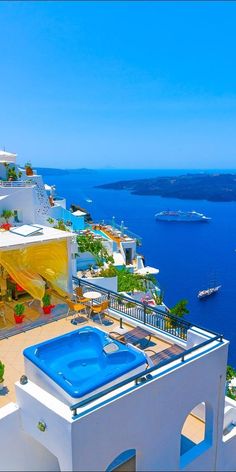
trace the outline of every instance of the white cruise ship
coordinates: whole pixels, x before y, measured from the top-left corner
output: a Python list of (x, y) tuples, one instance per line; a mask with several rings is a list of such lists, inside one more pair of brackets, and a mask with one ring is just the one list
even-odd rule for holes
[(173, 222), (208, 222), (212, 219), (211, 218), (204, 215), (204, 214), (194, 211), (183, 211), (179, 210), (175, 211), (168, 210), (166, 211), (162, 211), (156, 214), (155, 216), (156, 220), (162, 221)]

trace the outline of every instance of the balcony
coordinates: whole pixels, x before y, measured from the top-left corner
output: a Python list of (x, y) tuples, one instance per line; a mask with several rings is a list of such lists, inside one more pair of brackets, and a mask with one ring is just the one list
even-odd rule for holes
[[(3, 405), (14, 400), (14, 384), (24, 372), (22, 351), (26, 347), (71, 331), (87, 325), (94, 326), (95, 322), (99, 328), (113, 336), (113, 333), (128, 333), (137, 327), (144, 328), (151, 334), (149, 344), (141, 342), (139, 346), (149, 356), (148, 350), (152, 350), (159, 362), (143, 371), (95, 395), (91, 391), (91, 396), (87, 399), (69, 406), (73, 419), (77, 418), (78, 413), (86, 412), (92, 403), (98, 406), (102, 402), (110, 401), (113, 396), (123, 395), (125, 391), (137, 388), (140, 384), (144, 384), (165, 372), (180, 366), (206, 351), (219, 345), (223, 340), (221, 335), (207, 330), (203, 330), (194, 326), (194, 334), (198, 329), (201, 334), (197, 345), (189, 343), (192, 325), (186, 321), (180, 320), (168, 313), (161, 312), (154, 307), (150, 308), (140, 302), (132, 301), (128, 298), (119, 294), (87, 282), (82, 279), (74, 278), (74, 289), (80, 286), (84, 292), (91, 291), (100, 291), (99, 303), (103, 300), (109, 300), (109, 307), (105, 313), (105, 320), (92, 318), (83, 313), (70, 313), (68, 317), (68, 307), (65, 299), (54, 292), (51, 301), (55, 307), (50, 315), (44, 315), (38, 301), (33, 300), (27, 295), (25, 301), (27, 307), (26, 318), (22, 324), (15, 326), (13, 314), (14, 301), (7, 303), (5, 312), (6, 324), (0, 319), (0, 337), (1, 359), (6, 366), (5, 381), (6, 388), (5, 395), (0, 396), (0, 404)], [(99, 302), (94, 300), (95, 305)]]
[[(102, 222), (97, 223), (92, 225), (93, 228), (96, 227), (98, 230), (97, 226), (103, 232), (111, 239), (112, 239), (118, 243), (118, 244), (123, 241), (123, 242), (129, 240), (135, 240), (138, 246), (142, 246), (142, 238), (138, 235), (131, 231), (125, 226), (121, 224), (120, 225), (114, 222), (115, 221), (105, 222), (103, 219)], [(91, 225), (87, 225), (88, 229)]]
[(35, 183), (25, 180), (27, 181), (4, 181), (0, 180), (0, 187), (9, 188), (20, 188), (31, 187), (35, 185)]

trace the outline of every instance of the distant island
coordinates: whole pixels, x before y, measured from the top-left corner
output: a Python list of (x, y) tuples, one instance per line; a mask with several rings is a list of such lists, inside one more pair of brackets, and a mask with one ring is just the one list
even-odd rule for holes
[(136, 195), (156, 195), (168, 198), (190, 199), (197, 200), (204, 200), (222, 202), (236, 201), (236, 174), (204, 173), (197, 174), (187, 174), (178, 176), (150, 178), (136, 180), (120, 181), (97, 186), (97, 188), (105, 189), (126, 190)]
[(50, 168), (46, 168), (36, 167), (38, 174), (41, 174), (45, 176), (50, 175), (67, 175), (73, 173), (73, 174), (90, 173), (97, 172), (93, 169), (84, 168), (74, 169), (66, 169)]

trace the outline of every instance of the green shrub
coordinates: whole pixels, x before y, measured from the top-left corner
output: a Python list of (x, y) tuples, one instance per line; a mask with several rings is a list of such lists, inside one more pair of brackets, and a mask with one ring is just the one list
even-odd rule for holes
[(184, 315), (189, 313), (189, 311), (186, 306), (189, 300), (183, 299), (179, 301), (174, 307), (170, 309), (170, 313), (174, 314), (176, 316), (181, 318), (185, 316)]
[(161, 305), (163, 303), (164, 297), (164, 293), (162, 290), (160, 293), (155, 290), (151, 290), (152, 296), (156, 304), (157, 305)]
[(235, 376), (236, 378), (236, 371), (231, 365), (227, 365), (226, 378), (227, 381), (229, 381), (233, 379)]
[(8, 223), (10, 218), (15, 214), (10, 210), (4, 209), (1, 214), (1, 217), (5, 219), (6, 223)]
[(62, 231), (70, 231), (66, 226), (64, 222), (62, 221), (64, 220), (58, 220), (56, 226), (55, 224), (54, 228)]
[(128, 308), (133, 308), (137, 305), (133, 302), (128, 302), (124, 304), (126, 305), (125, 306)]
[(4, 376), (5, 366), (0, 360), (0, 383), (4, 381)]
[(45, 294), (42, 299), (43, 305), (45, 307), (50, 306), (51, 304), (51, 298), (49, 294)]
[(15, 167), (9, 167), (7, 171), (7, 177), (8, 181), (10, 179), (14, 181), (17, 181), (18, 179), (18, 175), (15, 169)]
[(97, 265), (99, 266), (103, 265), (103, 261), (110, 263), (114, 262), (114, 260), (112, 256), (110, 256), (100, 240), (94, 238), (92, 234), (88, 233), (88, 234), (79, 235), (77, 238), (77, 242), (79, 250), (79, 252), (83, 253), (85, 252), (89, 252), (95, 257)]
[(118, 275), (118, 272), (116, 268), (112, 265), (109, 266), (109, 267), (105, 269), (101, 269), (99, 273), (99, 276), (104, 277), (114, 277)]
[(24, 304), (19, 303), (15, 305), (14, 310), (15, 314), (18, 316), (22, 316), (25, 310), (25, 308)]
[(229, 387), (226, 392), (226, 396), (227, 396), (232, 399), (235, 400), (236, 400), (236, 394), (233, 393)]

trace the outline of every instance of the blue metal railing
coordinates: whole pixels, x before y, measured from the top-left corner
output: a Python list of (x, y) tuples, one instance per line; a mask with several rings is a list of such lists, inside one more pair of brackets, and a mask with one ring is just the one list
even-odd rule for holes
[(9, 188), (16, 187), (31, 187), (35, 185), (35, 183), (29, 180), (10, 181), (6, 181), (0, 180), (0, 187), (11, 187)]
[(187, 341), (187, 331), (194, 326), (195, 328), (203, 330), (207, 334), (212, 336), (223, 337), (223, 335), (195, 324), (194, 325), (186, 320), (180, 319), (171, 313), (169, 312), (164, 312), (159, 309), (130, 298), (124, 295), (105, 288), (93, 283), (87, 281), (84, 278), (72, 277), (75, 286), (80, 286), (84, 289), (97, 289), (103, 295), (98, 301), (109, 300), (109, 307), (114, 311), (121, 315), (124, 315), (130, 318), (151, 326), (184, 341)]
[(140, 246), (142, 242), (142, 237), (131, 231), (125, 226), (121, 224), (120, 225), (118, 224), (113, 220), (102, 220), (97, 223), (91, 224), (87, 224), (86, 226), (91, 228), (94, 224), (98, 226), (100, 226), (98, 225), (104, 226), (108, 225), (114, 228), (114, 229), (118, 229), (124, 235), (126, 235), (138, 241)]
[(186, 362), (186, 356), (191, 354), (204, 347), (214, 342), (219, 341), (221, 344), (223, 341), (223, 335), (217, 334), (213, 337), (208, 339), (200, 344), (193, 347), (179, 354), (175, 355), (168, 359), (164, 360), (157, 365), (153, 366), (150, 368), (146, 369), (142, 372), (135, 375), (127, 379), (120, 382), (114, 386), (112, 386), (96, 394), (92, 395), (88, 398), (74, 404), (69, 407), (72, 412), (72, 418), (75, 419), (77, 418), (77, 409), (81, 408), (92, 402), (101, 398), (115, 390), (116, 390), (127, 385), (135, 381), (134, 389), (137, 385), (145, 383), (153, 379), (152, 373), (158, 369), (168, 365), (177, 360), (181, 360), (181, 362)]
[(120, 231), (134, 239), (138, 240), (140, 243), (140, 245), (142, 241), (142, 237), (131, 231), (125, 226), (123, 226), (113, 222), (111, 220), (109, 224)]
[(168, 312), (164, 312), (154, 307), (148, 306), (143, 303), (99, 286), (83, 279), (78, 279), (77, 277), (73, 277), (74, 284), (86, 288), (100, 289), (99, 290), (104, 299), (109, 299), (109, 307), (118, 314), (127, 316), (133, 319), (177, 337), (178, 339), (185, 340), (187, 339), (187, 331), (193, 325), (185, 320), (181, 320)]
[[(181, 320), (169, 313), (164, 313), (154, 307), (150, 308), (141, 302), (136, 301), (112, 291), (106, 289), (90, 282), (86, 282), (84, 279), (80, 279), (73, 277), (74, 284), (80, 286), (84, 289), (90, 288), (99, 290), (103, 297), (109, 300), (109, 307), (121, 315), (124, 315), (154, 328), (156, 328), (183, 340), (187, 340), (187, 332), (193, 325), (185, 320)], [(218, 341), (221, 343), (223, 342), (223, 335), (207, 329), (205, 329), (194, 324), (195, 327), (205, 331), (206, 335), (209, 334), (208, 339), (190, 348), (179, 354), (171, 356), (171, 357), (162, 361), (157, 365), (143, 370), (143, 372), (139, 373), (108, 388), (96, 394), (91, 394), (91, 396), (70, 406), (70, 410), (73, 412), (72, 417), (75, 420), (78, 416), (76, 411), (94, 401), (99, 399), (112, 392), (117, 396), (117, 389), (133, 383), (129, 388), (133, 389), (138, 385), (149, 381), (153, 379), (152, 374), (159, 369), (177, 360), (186, 361), (186, 357), (208, 345)], [(132, 311), (130, 311), (130, 305), (132, 305)]]

